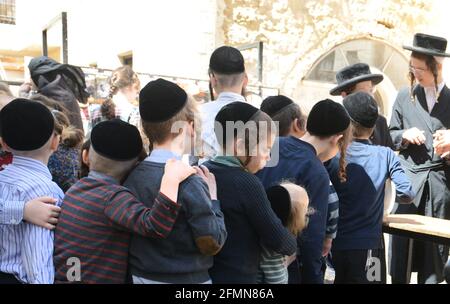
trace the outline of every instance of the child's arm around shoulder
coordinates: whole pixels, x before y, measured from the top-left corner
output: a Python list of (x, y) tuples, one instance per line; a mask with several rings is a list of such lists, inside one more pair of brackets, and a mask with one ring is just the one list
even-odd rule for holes
[(54, 204), (58, 201), (51, 197), (40, 197), (26, 201), (16, 201), (0, 200), (0, 225), (15, 225), (19, 224), (23, 221), (26, 221), (32, 224), (51, 230), (53, 230), (58, 221), (59, 214), (62, 209)]
[(193, 233), (196, 244), (202, 254), (210, 256), (217, 254), (220, 250), (225, 242), (227, 235), (223, 214), (220, 208), (220, 202), (217, 200), (215, 180), (214, 176), (206, 167), (202, 166), (201, 169), (196, 167), (198, 175), (189, 177), (183, 184), (180, 192), (183, 202), (186, 206), (187, 219)]
[(147, 207), (133, 195), (130, 191), (125, 188), (114, 193), (109, 199), (104, 210), (104, 213), (116, 228), (133, 232), (145, 236), (157, 238), (166, 238), (172, 230), (179, 212), (181, 205), (177, 203), (178, 197), (178, 188), (180, 183), (196, 171), (191, 167), (180, 162), (182, 161), (170, 160), (166, 163), (165, 170), (160, 187), (160, 191), (154, 201), (151, 208)]

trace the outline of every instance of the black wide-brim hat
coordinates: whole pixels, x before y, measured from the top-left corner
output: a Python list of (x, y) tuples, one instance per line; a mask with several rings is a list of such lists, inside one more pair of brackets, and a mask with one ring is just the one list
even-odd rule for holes
[(414, 35), (413, 46), (403, 46), (404, 49), (424, 54), (433, 56), (442, 57), (450, 57), (450, 53), (446, 53), (447, 44), (447, 40), (445, 38), (419, 33)]
[(336, 79), (338, 85), (330, 91), (330, 95), (335, 96), (339, 95), (348, 88), (353, 86), (360, 82), (367, 81), (372, 81), (375, 86), (384, 80), (384, 76), (380, 74), (374, 74), (370, 71), (370, 67), (364, 63), (357, 63), (344, 68), (338, 71), (336, 75)]

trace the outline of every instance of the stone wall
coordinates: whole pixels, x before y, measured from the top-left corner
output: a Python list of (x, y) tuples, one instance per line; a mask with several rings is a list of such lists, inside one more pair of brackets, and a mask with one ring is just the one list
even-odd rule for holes
[(218, 15), (224, 15), (218, 26), (223, 35), (223, 44), (238, 45), (258, 41), (264, 41), (265, 62), (264, 67), (264, 85), (279, 87), (284, 94), (292, 95), (305, 75), (319, 58), (335, 46), (352, 38), (365, 37), (373, 37), (384, 40), (393, 45), (399, 47), (403, 44), (412, 42), (413, 33), (427, 30), (437, 4), (436, 0), (326, 0), (320, 1), (310, 0), (218, 0)]

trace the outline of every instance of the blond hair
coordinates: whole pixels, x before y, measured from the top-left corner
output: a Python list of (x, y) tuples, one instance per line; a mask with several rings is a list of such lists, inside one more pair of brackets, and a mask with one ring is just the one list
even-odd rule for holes
[(148, 122), (144, 120), (141, 120), (142, 124), (142, 128), (145, 134), (149, 141), (149, 149), (152, 150), (155, 143), (160, 144), (177, 137), (181, 133), (173, 133), (173, 127), (175, 123), (180, 122), (185, 122), (189, 123), (193, 122), (195, 130), (199, 130), (198, 121), (196, 120), (197, 108), (195, 100), (190, 96), (188, 96), (187, 101), (185, 105), (176, 115), (169, 119), (165, 121), (161, 122)]
[(290, 182), (283, 182), (280, 186), (284, 187), (288, 192), (290, 196), (291, 200), (291, 210), (287, 222), (287, 227), (289, 231), (295, 235), (298, 235), (301, 231), (305, 229), (308, 223), (307, 217), (309, 214), (309, 208), (308, 210), (309, 202), (309, 198), (306, 190), (302, 187)]

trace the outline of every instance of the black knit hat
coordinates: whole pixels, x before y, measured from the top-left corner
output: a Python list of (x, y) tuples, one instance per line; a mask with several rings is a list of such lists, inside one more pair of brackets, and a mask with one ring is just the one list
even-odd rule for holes
[(239, 50), (233, 47), (227, 46), (223, 46), (216, 49), (212, 54), (210, 58), (210, 62), (209, 67), (211, 71), (220, 74), (224, 74), (226, 75), (243, 73), (245, 70), (244, 58)]
[(346, 67), (338, 71), (336, 75), (337, 86), (330, 91), (330, 95), (336, 96), (342, 94), (340, 93), (344, 91), (360, 82), (367, 81), (372, 81), (374, 85), (378, 84), (384, 79), (383, 75), (379, 74), (372, 74), (370, 68), (367, 64), (363, 63), (358, 63)]
[[(248, 103), (240, 102), (233, 102), (223, 107), (218, 113), (215, 118), (216, 126), (217, 122), (222, 128), (223, 132), (220, 133), (215, 127), (216, 136), (218, 140), (224, 142), (225, 144), (227, 136), (226, 131), (226, 125), (227, 121), (235, 123), (238, 122), (242, 122), (245, 124), (260, 110)], [(223, 138), (218, 138), (221, 136)]]
[(278, 217), (280, 219), (284, 226), (286, 226), (291, 212), (292, 206), (291, 198), (289, 193), (286, 188), (280, 185), (275, 185), (277, 186), (273, 186), (266, 190), (267, 195), (270, 202), (273, 210)]
[(376, 102), (374, 98), (370, 94), (362, 92), (358, 92), (348, 96), (343, 100), (343, 104), (349, 115), (352, 120), (366, 128), (370, 128), (374, 127), (376, 122), (378, 118), (378, 107)]
[(90, 139), (92, 148), (100, 155), (109, 159), (120, 161), (127, 161), (138, 157), (142, 151), (143, 147), (142, 139), (138, 130), (136, 127), (121, 120), (117, 119), (104, 121), (97, 124), (92, 130)]
[(446, 53), (447, 44), (447, 40), (444, 38), (420, 33), (414, 34), (413, 46), (403, 46), (404, 49), (424, 54), (433, 56), (442, 57), (450, 57), (450, 53)]
[(36, 150), (44, 146), (53, 134), (55, 121), (53, 116), (48, 108), (42, 104), (38, 102), (25, 99), (15, 99), (5, 106), (0, 113), (0, 135), (8, 146), (14, 150), (21, 151), (31, 151)]
[(317, 102), (312, 109), (308, 117), (307, 124), (307, 130), (311, 135), (318, 136), (328, 137), (329, 136), (335, 135), (346, 130), (349, 126), (350, 120), (348, 113), (342, 105), (333, 101), (328, 99)]
[(265, 99), (262, 103), (260, 109), (271, 117), (273, 118), (274, 116), (278, 114), (287, 107), (295, 103), (289, 98), (283, 95), (279, 95), (277, 96), (270, 96)]
[(186, 104), (188, 97), (186, 92), (176, 84), (172, 82), (160, 78), (150, 82), (140, 91), (139, 98), (139, 105), (140, 115), (143, 120), (149, 122), (163, 122), (168, 120), (180, 112)]

